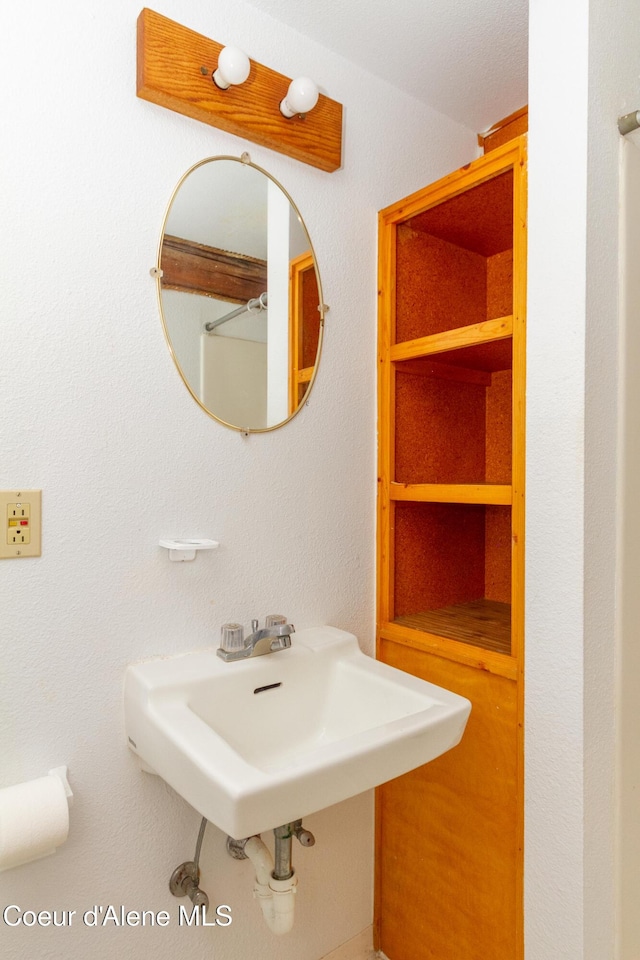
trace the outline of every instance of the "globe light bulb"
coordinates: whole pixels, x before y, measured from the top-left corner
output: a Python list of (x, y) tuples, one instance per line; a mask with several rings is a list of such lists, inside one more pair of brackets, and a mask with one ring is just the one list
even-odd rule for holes
[(311, 111), (317, 103), (319, 95), (318, 88), (314, 81), (309, 78), (301, 77), (291, 81), (287, 94), (280, 104), (280, 111), (286, 118), (291, 118), (299, 114), (305, 114)]
[(236, 47), (226, 46), (220, 51), (217, 68), (213, 75), (213, 81), (220, 89), (228, 89), (229, 86), (243, 83), (248, 77), (250, 70), (250, 60), (243, 51)]

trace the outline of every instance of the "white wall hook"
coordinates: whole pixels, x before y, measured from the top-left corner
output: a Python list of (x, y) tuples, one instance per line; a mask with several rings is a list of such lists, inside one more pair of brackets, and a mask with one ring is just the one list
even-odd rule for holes
[(190, 561), (195, 559), (197, 550), (209, 550), (219, 548), (219, 542), (213, 539), (161, 539), (158, 545), (169, 550), (169, 559), (175, 562)]

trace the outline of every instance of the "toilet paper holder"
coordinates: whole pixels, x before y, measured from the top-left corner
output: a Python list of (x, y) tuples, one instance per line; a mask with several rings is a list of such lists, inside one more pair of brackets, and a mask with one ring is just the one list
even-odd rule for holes
[(0, 789), (0, 872), (41, 859), (54, 853), (68, 839), (69, 825), (69, 809), (73, 800), (73, 794), (68, 779), (66, 765), (50, 769), (48, 775), (29, 781)]
[(66, 765), (62, 765), (48, 771), (48, 775), (58, 777), (62, 783), (69, 807), (73, 806), (73, 794), (68, 779), (68, 769)]

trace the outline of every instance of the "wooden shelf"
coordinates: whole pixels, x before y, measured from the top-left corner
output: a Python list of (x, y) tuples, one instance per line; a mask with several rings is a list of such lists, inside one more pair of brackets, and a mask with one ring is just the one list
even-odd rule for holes
[(503, 654), (509, 655), (511, 646), (510, 635), (511, 609), (510, 604), (483, 599), (449, 606), (438, 610), (428, 611), (397, 617), (394, 622), (424, 632), (447, 638)]
[[(379, 423), (377, 574), (377, 647), (379, 659), (469, 698), (473, 706), (461, 744), (425, 766), (382, 787), (378, 793), (377, 832), (376, 947), (390, 957), (476, 959), (479, 945), (492, 960), (523, 960), (522, 936), (524, 543), (524, 455), (526, 259), (526, 140), (519, 138), (381, 212), (379, 259)], [(407, 856), (398, 861), (398, 836), (419, 838)], [(452, 891), (467, 890), (464, 911)], [(418, 917), (412, 905), (417, 896), (423, 906)]]
[(484, 504), (489, 505), (510, 505), (512, 501), (512, 489), (510, 485), (483, 483), (467, 484), (405, 483), (391, 482), (389, 494), (391, 500), (398, 501), (460, 503)]
[(378, 650), (390, 643), (408, 647), (422, 654), (438, 657), (458, 665), (463, 668), (469, 668), (484, 673), (489, 673), (513, 681), (518, 677), (518, 661), (513, 655), (509, 655), (441, 636), (434, 633), (428, 633), (397, 622), (381, 623), (378, 633)]
[(392, 362), (404, 361), (438, 354), (467, 347), (505, 339), (512, 336), (513, 328), (513, 315), (488, 320), (421, 337), (411, 340), (399, 342), (390, 347), (390, 358)]

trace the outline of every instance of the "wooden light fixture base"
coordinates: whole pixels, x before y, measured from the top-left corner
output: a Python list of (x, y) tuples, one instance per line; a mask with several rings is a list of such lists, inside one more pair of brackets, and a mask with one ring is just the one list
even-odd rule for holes
[(211, 79), (223, 46), (145, 7), (141, 12), (137, 22), (137, 96), (141, 98), (216, 127), (329, 172), (341, 166), (342, 105), (321, 94), (316, 107), (304, 117), (284, 118), (278, 107), (287, 92), (290, 79), (252, 60), (250, 73), (246, 83), (221, 91)]

